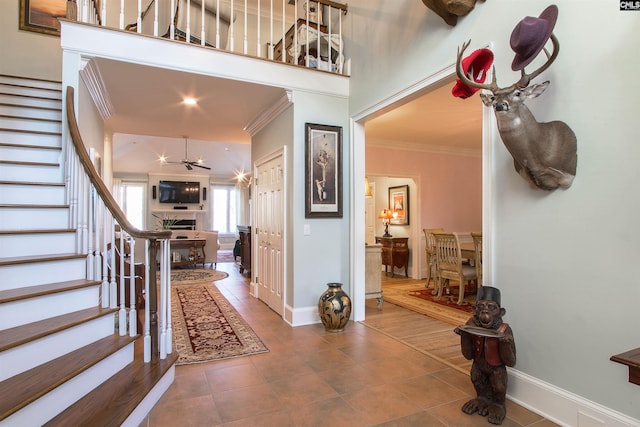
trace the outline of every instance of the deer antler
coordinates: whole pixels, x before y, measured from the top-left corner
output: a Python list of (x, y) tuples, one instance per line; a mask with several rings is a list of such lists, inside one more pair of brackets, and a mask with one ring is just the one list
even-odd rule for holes
[(462, 68), (462, 61), (463, 53), (470, 44), (471, 40), (464, 43), (458, 50), (456, 66), (456, 73), (458, 77), (465, 85), (479, 89), (483, 89), (488, 90), (495, 94), (499, 92), (509, 92), (516, 88), (524, 88), (528, 86), (531, 81), (543, 72), (554, 62), (558, 55), (559, 51), (559, 41), (552, 33), (550, 37), (553, 44), (553, 52), (550, 56), (548, 52), (545, 48), (545, 53), (548, 59), (541, 67), (529, 74), (526, 73), (524, 69), (521, 72), (521, 77), (519, 81), (507, 87), (501, 88), (497, 86), (496, 78), (495, 65), (492, 69), (492, 79), (491, 83), (485, 84), (478, 83), (468, 77)]
[(550, 37), (553, 45), (553, 51), (550, 56), (548, 52), (545, 48), (544, 50), (547, 57), (547, 61), (539, 68), (533, 72), (529, 74), (525, 73), (524, 67), (521, 72), (521, 77), (519, 81), (512, 86), (516, 87), (523, 88), (528, 86), (531, 81), (543, 72), (554, 62), (557, 57), (559, 53), (559, 42), (555, 35), (552, 33)]
[(494, 92), (499, 89), (496, 82), (495, 66), (493, 70), (493, 75), (492, 82), (488, 84), (484, 84), (478, 83), (471, 79), (467, 77), (467, 76), (462, 68), (462, 60), (463, 54), (466, 49), (470, 44), (471, 40), (463, 43), (462, 47), (458, 49), (456, 68), (456, 73), (458, 77), (465, 85), (479, 89), (485, 89)]

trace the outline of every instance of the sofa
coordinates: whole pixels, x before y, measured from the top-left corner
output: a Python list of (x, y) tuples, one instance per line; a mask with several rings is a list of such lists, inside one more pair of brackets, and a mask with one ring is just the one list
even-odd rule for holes
[(211, 268), (215, 268), (217, 264), (217, 252), (220, 247), (218, 240), (218, 231), (187, 230), (172, 230), (172, 239), (203, 239), (206, 241), (203, 250), (204, 250), (205, 258), (203, 262), (203, 267), (210, 263)]

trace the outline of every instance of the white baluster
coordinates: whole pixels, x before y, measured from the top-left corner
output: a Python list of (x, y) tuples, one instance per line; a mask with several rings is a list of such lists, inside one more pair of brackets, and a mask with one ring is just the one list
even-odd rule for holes
[(205, 36), (206, 38), (205, 29), (205, 17), (206, 13), (205, 6), (205, 2), (206, 1), (202, 0), (201, 5), (201, 35), (200, 37), (201, 41), (201, 45), (204, 46), (205, 44)]
[(229, 49), (232, 53), (234, 50), (234, 43), (235, 35), (234, 37), (235, 22), (234, 15), (235, 17), (234, 4), (234, 0), (231, 0), (230, 7), (231, 8), (230, 15), (230, 40)]
[(135, 243), (136, 243), (134, 238), (129, 238), (130, 246), (129, 263), (130, 271), (129, 282), (130, 286), (129, 293), (130, 298), (129, 321), (129, 334), (132, 338), (137, 335), (137, 310), (136, 305), (137, 299), (135, 282), (136, 278), (135, 267)]
[[(163, 266), (161, 263), (161, 275), (162, 277), (160, 287), (160, 300), (158, 306), (159, 322), (161, 331), (159, 339), (160, 339), (159, 345), (160, 355), (160, 359), (165, 359), (166, 357), (167, 342), (166, 327), (166, 309), (167, 311), (166, 303), (168, 287), (167, 286), (167, 272), (169, 263), (165, 262)], [(168, 251), (170, 251), (170, 243), (167, 242)]]
[(282, 0), (282, 23), (281, 28), (282, 36), (281, 41), (282, 39), (282, 45), (281, 47), (283, 52), (281, 56), (282, 62), (286, 62), (286, 41), (285, 43), (286, 37), (286, 6), (285, 1), (287, 0)]
[(165, 286), (167, 290), (166, 295), (166, 299), (167, 323), (166, 346), (166, 353), (171, 355), (172, 351), (172, 346), (173, 340), (172, 329), (171, 298), (171, 272), (170, 265), (171, 267), (170, 258), (170, 251), (167, 249), (165, 262), (166, 266), (166, 282)]
[(119, 25), (120, 25), (119, 29), (122, 30), (123, 30), (125, 25), (124, 22), (125, 17), (124, 14), (124, 7), (125, 3), (124, 0), (121, 0), (120, 7), (120, 16)]
[(126, 333), (126, 316), (125, 293), (125, 272), (124, 257), (125, 253), (124, 251), (125, 231), (120, 227), (119, 252), (119, 270), (120, 274), (119, 281), (119, 287), (120, 291), (119, 294), (119, 303), (120, 307), (119, 314), (119, 335), (123, 337)]
[(105, 0), (101, 2), (102, 4), (102, 8), (101, 17), (100, 15), (102, 26), (107, 26), (107, 1)]
[(217, 0), (216, 7), (216, 36), (215, 47), (218, 48), (222, 48), (220, 45), (220, 0)]
[(186, 11), (186, 40), (184, 40), (188, 43), (191, 43), (191, 34), (190, 30), (191, 16), (190, 0), (186, 0), (187, 2)]
[(173, 40), (175, 39), (175, 0), (171, 0), (171, 10), (170, 31), (170, 39)]
[(248, 31), (247, 10), (247, 0), (245, 0), (244, 3), (244, 27), (243, 48), (243, 52), (245, 55), (248, 54)]
[(102, 208), (103, 210), (103, 234), (104, 236), (102, 244), (102, 274), (101, 297), (102, 302), (101, 306), (105, 308), (109, 307), (110, 299), (109, 287), (108, 266), (108, 257), (107, 238), (109, 231), (110, 219), (105, 205), (103, 204)]
[(159, 15), (159, 1), (154, 1), (154, 18), (153, 31), (154, 37), (158, 37), (159, 35), (159, 23), (158, 19)]
[(137, 15), (137, 19), (136, 23), (137, 23), (136, 27), (137, 33), (141, 33), (142, 31), (142, 7), (141, 0), (138, 0), (137, 4), (138, 8)]
[(261, 37), (260, 33), (261, 25), (261, 0), (257, 0), (257, 34), (256, 55), (257, 57), (261, 57)]
[[(150, 295), (149, 290), (150, 261), (149, 258), (149, 247), (150, 243), (149, 240), (145, 240), (145, 280), (144, 284), (145, 294), (147, 300), (145, 304), (145, 312), (144, 335), (143, 345), (144, 351), (143, 359), (145, 363), (151, 362), (151, 345), (150, 322), (150, 305), (148, 300)], [(161, 257), (161, 266), (163, 262)], [(161, 249), (161, 255), (162, 253), (162, 247)]]
[(111, 222), (110, 227), (111, 238), (110, 236), (111, 248), (111, 253), (109, 258), (111, 266), (110, 269), (111, 277), (109, 293), (109, 308), (116, 308), (118, 303), (117, 298), (117, 284), (115, 275), (116, 269), (116, 262), (115, 257), (117, 249), (115, 245), (115, 222), (112, 218)]
[[(274, 59), (274, 55), (273, 24), (273, 0), (270, 0), (270, 44), (269, 59), (273, 60)], [(284, 42), (283, 40), (283, 45), (282, 47), (283, 51), (282, 55), (285, 55), (285, 51)]]

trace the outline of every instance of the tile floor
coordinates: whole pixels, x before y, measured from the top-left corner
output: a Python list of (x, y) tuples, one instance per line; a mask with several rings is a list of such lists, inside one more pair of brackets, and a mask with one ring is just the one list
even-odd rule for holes
[[(451, 335), (451, 326), (388, 303), (378, 310), (374, 299), (367, 301), (367, 325), (351, 321), (343, 333), (327, 333), (321, 324), (292, 328), (264, 304), (248, 294), (248, 281), (232, 263), (220, 263), (217, 269), (229, 272), (229, 277), (215, 283), (270, 349), (269, 353), (207, 363), (177, 366), (175, 381), (141, 425), (150, 427), (215, 426), (277, 426), (489, 426), (484, 416), (463, 414), (459, 407), (474, 394), (462, 357), (453, 354), (431, 357), (425, 352), (438, 350), (429, 346), (431, 331), (439, 328)], [(507, 402), (507, 415), (503, 426), (530, 426), (543, 427), (556, 425), (521, 406)], [(403, 330), (408, 343), (396, 339), (394, 330)], [(415, 316), (416, 323), (427, 322), (416, 330), (414, 322), (407, 324), (406, 316)], [(447, 339), (443, 347), (451, 346)]]

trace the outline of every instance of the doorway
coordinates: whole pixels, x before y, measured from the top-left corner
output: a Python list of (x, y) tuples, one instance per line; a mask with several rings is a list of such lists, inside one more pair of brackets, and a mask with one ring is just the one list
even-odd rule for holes
[[(458, 103), (457, 108), (463, 104), (475, 111), (477, 148), (475, 148), (477, 160), (481, 166), (480, 179), (481, 196), (480, 207), (482, 222), (480, 227), (485, 235), (491, 235), (491, 160), (491, 148), (489, 141), (493, 140), (495, 129), (490, 110), (483, 108), (479, 98), (467, 105), (468, 100), (463, 101), (453, 97), (450, 91), (455, 78), (455, 64), (450, 64), (445, 70), (422, 81), (353, 116), (352, 129), (353, 144), (352, 149), (353, 190), (356, 194), (361, 191), (360, 181), (364, 182), (364, 177), (372, 173), (379, 173), (383, 175), (395, 175), (380, 169), (381, 161), (376, 165), (377, 169), (372, 170), (365, 157), (370, 144), (397, 150), (415, 151), (418, 141), (403, 141), (399, 136), (392, 134), (395, 128), (392, 124), (396, 114), (410, 107), (412, 103), (424, 101), (438, 93), (452, 99), (438, 98), (431, 108), (447, 113), (452, 112), (444, 102), (454, 101)], [(354, 304), (354, 320), (364, 320), (364, 273), (364, 249), (354, 245), (353, 249), (352, 266), (354, 289), (354, 294), (358, 296)], [(421, 126), (430, 129), (459, 130), (462, 125), (455, 120), (443, 123), (442, 119), (436, 119), (436, 124), (429, 125), (427, 118), (435, 119), (435, 112), (431, 118), (430, 110), (423, 108), (420, 115), (416, 116), (411, 130)], [(365, 212), (365, 198), (353, 198), (353, 242), (366, 241), (367, 236), (365, 227), (357, 224), (362, 223), (362, 215), (356, 217), (355, 212)], [(425, 141), (430, 147), (422, 149), (442, 153), (452, 149), (465, 150), (465, 146), (451, 138), (442, 137), (439, 133)], [(372, 138), (370, 131), (377, 120), (389, 133)], [(425, 264), (423, 259), (424, 245), (414, 247), (419, 265)], [(422, 216), (419, 208), (416, 228), (421, 232), (423, 222), (427, 221)], [(483, 253), (491, 254), (490, 239), (485, 239)], [(450, 139), (458, 146), (446, 148), (443, 144), (435, 144)], [(490, 256), (484, 260), (486, 266), (484, 274), (490, 274)], [(418, 182), (420, 186), (428, 186), (422, 178)]]

